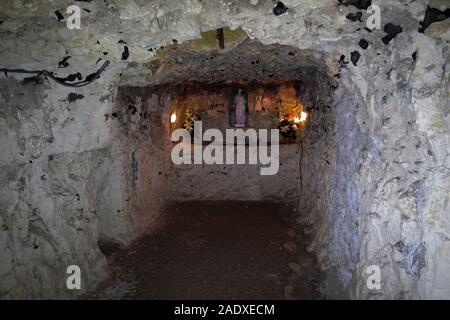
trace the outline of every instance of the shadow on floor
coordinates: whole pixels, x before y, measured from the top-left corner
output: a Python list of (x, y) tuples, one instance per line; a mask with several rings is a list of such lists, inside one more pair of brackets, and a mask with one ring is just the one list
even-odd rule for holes
[(292, 224), (292, 211), (280, 204), (263, 202), (211, 202), (199, 201), (173, 204), (166, 209), (166, 214), (161, 218), (155, 231), (135, 241), (130, 247), (116, 254), (111, 265), (112, 275), (91, 298), (96, 299), (320, 299), (317, 289), (321, 277), (312, 257), (305, 250), (307, 240)]

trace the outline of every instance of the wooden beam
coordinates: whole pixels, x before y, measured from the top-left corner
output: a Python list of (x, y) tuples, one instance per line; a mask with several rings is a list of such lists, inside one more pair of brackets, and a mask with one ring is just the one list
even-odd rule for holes
[(218, 39), (219, 43), (219, 47), (220, 49), (224, 49), (225, 48), (224, 37), (224, 32), (223, 28), (221, 28), (217, 30), (217, 33), (216, 38)]

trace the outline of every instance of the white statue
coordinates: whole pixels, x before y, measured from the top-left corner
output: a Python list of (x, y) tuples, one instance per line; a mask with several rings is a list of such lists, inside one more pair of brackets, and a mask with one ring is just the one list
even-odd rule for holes
[(246, 109), (245, 104), (246, 102), (241, 89), (239, 89), (237, 94), (234, 99), (235, 117), (235, 127), (245, 127), (246, 123)]

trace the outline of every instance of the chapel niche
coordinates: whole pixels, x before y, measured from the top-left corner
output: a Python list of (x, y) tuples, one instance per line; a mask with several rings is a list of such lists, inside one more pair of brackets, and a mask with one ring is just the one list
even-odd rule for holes
[[(290, 143), (299, 142), (299, 132), (306, 124), (306, 109), (297, 91), (299, 85), (296, 81), (274, 82), (263, 82), (253, 81), (246, 83), (216, 83), (212, 84), (192, 83), (175, 86), (169, 90), (172, 103), (170, 112), (176, 115), (177, 120), (173, 128), (184, 128), (190, 130), (194, 121), (202, 120), (203, 130), (214, 128), (219, 129), (224, 135), (226, 129), (235, 128), (240, 128), (244, 130), (249, 128), (260, 129), (280, 129), (280, 143)], [(291, 139), (283, 139), (287, 136)], [(286, 130), (291, 131), (286, 134)]]

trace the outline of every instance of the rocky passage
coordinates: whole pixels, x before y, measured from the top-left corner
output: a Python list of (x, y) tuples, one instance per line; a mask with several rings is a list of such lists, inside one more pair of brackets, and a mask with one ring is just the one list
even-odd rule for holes
[[(450, 27), (448, 0), (351, 1), (347, 0), (230, 0), (74, 1), (81, 8), (81, 30), (67, 29), (69, 0), (1, 0), (0, 7), (0, 77), (0, 299), (29, 298), (77, 298), (92, 291), (111, 274), (103, 250), (107, 247), (125, 247), (148, 230), (162, 214), (163, 196), (169, 189), (170, 158), (168, 154), (170, 101), (149, 91), (148, 85), (170, 83), (176, 70), (179, 82), (190, 80), (188, 72), (194, 72), (201, 81), (232, 81), (227, 65), (243, 79), (260, 76), (282, 78), (275, 68), (306, 79), (318, 69), (316, 80), (333, 78), (333, 82), (308, 93), (305, 102), (311, 114), (303, 151), (294, 154), (303, 165), (296, 193), (289, 195), (300, 203), (296, 214), (309, 236), (308, 251), (313, 252), (332, 285), (336, 284), (350, 297), (356, 299), (425, 299), (450, 297), (450, 102)], [(81, 268), (84, 286), (78, 291), (66, 289), (66, 268), (73, 263)], [(367, 290), (367, 267), (381, 266), (381, 290)], [(66, 84), (96, 78), (95, 73), (107, 60), (109, 64), (99, 78), (84, 87), (68, 87), (51, 79), (50, 74)], [(371, 3), (379, 5), (380, 27), (372, 30), (366, 26), (373, 13)], [(120, 91), (136, 92), (130, 89), (147, 91), (132, 103), (119, 97)], [(3, 68), (48, 71), (38, 77), (7, 71)], [(219, 50), (215, 33), (224, 27), (225, 49)], [(239, 50), (239, 45), (251, 42), (256, 51)], [(274, 54), (257, 61), (265, 47)], [(317, 104), (324, 92), (331, 96)], [(295, 49), (278, 51), (279, 45)]]
[(322, 276), (313, 257), (305, 251), (307, 239), (300, 231), (290, 228), (293, 215), (292, 209), (277, 203), (243, 202), (189, 202), (175, 204), (169, 207), (155, 230), (132, 243), (129, 248), (110, 257), (113, 274), (101, 287), (98, 292), (89, 298), (96, 299), (317, 299), (321, 298), (318, 288)]

